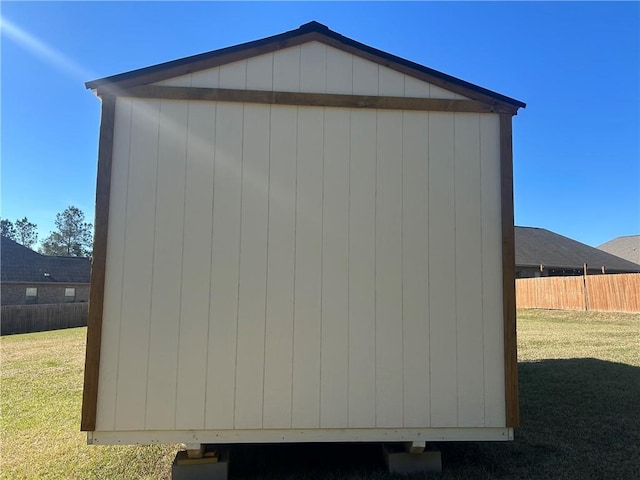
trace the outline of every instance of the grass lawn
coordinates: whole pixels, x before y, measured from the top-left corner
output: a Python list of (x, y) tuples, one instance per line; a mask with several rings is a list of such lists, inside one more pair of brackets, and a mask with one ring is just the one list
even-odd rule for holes
[(168, 447), (118, 447), (95, 448), (86, 445), (86, 434), (79, 432), (86, 333), (86, 328), (74, 328), (65, 330), (6, 336), (1, 338), (0, 377), (0, 404), (1, 410), (0, 431), (2, 435), (0, 474), (1, 479), (149, 479), (167, 478), (175, 451)]
[[(528, 310), (519, 312), (518, 319), (521, 428), (517, 429), (514, 443), (444, 443), (440, 445), (445, 471), (440, 475), (418, 475), (410, 478), (476, 479), (640, 479), (640, 315)], [(84, 434), (79, 431), (85, 328), (2, 337), (0, 366), (1, 448), (0, 479), (168, 479), (176, 446), (99, 447), (87, 446)], [(233, 448), (230, 478), (315, 479), (392, 479), (384, 471), (378, 445), (365, 444), (240, 446)]]

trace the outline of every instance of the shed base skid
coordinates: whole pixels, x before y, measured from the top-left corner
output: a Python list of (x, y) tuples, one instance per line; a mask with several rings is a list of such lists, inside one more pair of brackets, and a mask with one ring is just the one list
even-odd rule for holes
[(172, 480), (227, 480), (229, 460), (229, 448), (218, 447), (217, 451), (218, 455), (215, 457), (189, 458), (187, 451), (179, 451), (176, 456), (172, 465)]
[(402, 446), (395, 444), (382, 444), (382, 450), (389, 473), (405, 475), (427, 472), (442, 472), (441, 452), (429, 444), (423, 452), (417, 453), (413, 453), (402, 448)]
[(280, 429), (244, 430), (203, 430), (97, 431), (87, 432), (87, 443), (97, 445), (132, 444), (173, 444), (177, 443), (192, 444), (275, 443), (287, 442), (294, 443), (329, 442), (425, 442), (448, 441), (513, 441), (513, 428), (501, 427), (453, 428), (349, 428), (341, 429)]

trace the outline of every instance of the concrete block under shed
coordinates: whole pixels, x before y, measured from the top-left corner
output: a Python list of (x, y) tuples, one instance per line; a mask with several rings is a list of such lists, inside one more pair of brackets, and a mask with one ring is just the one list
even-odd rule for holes
[(228, 474), (229, 452), (229, 448), (218, 448), (218, 457), (212, 458), (205, 457), (189, 459), (186, 451), (178, 451), (172, 466), (172, 480), (227, 480)]
[(404, 450), (403, 445), (383, 444), (383, 453), (386, 464), (390, 473), (405, 475), (424, 472), (442, 472), (441, 452), (428, 445), (423, 453), (410, 453)]

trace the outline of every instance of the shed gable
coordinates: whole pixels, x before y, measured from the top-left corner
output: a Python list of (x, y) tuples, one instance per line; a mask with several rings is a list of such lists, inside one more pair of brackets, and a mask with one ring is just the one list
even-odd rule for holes
[(396, 97), (430, 98), (463, 100), (469, 98), (376, 63), (351, 53), (345, 52), (316, 40), (310, 42), (223, 65), (155, 82), (153, 85), (181, 87), (245, 89), (253, 90), (316, 93), (328, 93), (350, 95), (380, 95)]

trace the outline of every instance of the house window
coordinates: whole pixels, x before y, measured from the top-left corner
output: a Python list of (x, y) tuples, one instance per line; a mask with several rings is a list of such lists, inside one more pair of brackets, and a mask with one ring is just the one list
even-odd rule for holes
[(74, 288), (65, 288), (65, 295), (64, 302), (67, 303), (71, 303), (75, 301), (76, 289)]
[(26, 293), (25, 304), (36, 304), (37, 302), (37, 288), (33, 287), (30, 287), (26, 288)]

